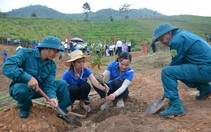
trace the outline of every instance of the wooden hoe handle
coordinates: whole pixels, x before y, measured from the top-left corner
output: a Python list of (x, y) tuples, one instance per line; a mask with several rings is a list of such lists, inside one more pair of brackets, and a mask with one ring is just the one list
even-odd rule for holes
[(51, 99), (40, 89), (42, 88), (38, 88), (38, 92), (49, 102), (51, 102)]

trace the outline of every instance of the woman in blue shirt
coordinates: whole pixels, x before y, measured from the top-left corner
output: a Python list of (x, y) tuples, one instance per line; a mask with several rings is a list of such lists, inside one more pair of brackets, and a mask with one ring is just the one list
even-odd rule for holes
[[(100, 84), (96, 79), (93, 74), (91, 70), (84, 65), (86, 56), (84, 56), (82, 51), (80, 50), (76, 50), (72, 52), (71, 53), (70, 55), (71, 59), (65, 62), (65, 65), (69, 67), (69, 69), (65, 71), (62, 77), (62, 79), (66, 81), (68, 85), (70, 94), (70, 98), (73, 104), (76, 101), (74, 100), (78, 100), (81, 102), (78, 104), (88, 112), (92, 111), (89, 105), (86, 105), (85, 101), (88, 97), (88, 95), (90, 92), (91, 87), (89, 83), (87, 82), (88, 78), (94, 86), (95, 87), (96, 87), (101, 91), (108, 91), (108, 89)], [(73, 108), (73, 105), (72, 106)]]
[(129, 91), (128, 87), (132, 80), (134, 76), (134, 71), (130, 65), (132, 60), (132, 55), (126, 52), (125, 52), (121, 54), (120, 55), (114, 62), (113, 62), (109, 64), (107, 68), (104, 72), (103, 74), (99, 74), (99, 78), (101, 82), (104, 82), (108, 77), (108, 81), (107, 84), (109, 88), (108, 96), (106, 98), (106, 93), (97, 89), (95, 89), (101, 97), (106, 99), (104, 104), (101, 106), (101, 110), (103, 110), (113, 105), (113, 100), (117, 99), (117, 104), (115, 105), (119, 108), (124, 107), (124, 103), (123, 99), (127, 97), (128, 97)]

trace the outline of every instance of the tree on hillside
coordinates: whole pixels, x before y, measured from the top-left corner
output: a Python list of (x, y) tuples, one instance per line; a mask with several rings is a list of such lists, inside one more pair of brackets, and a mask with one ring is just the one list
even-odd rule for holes
[(119, 13), (120, 11), (125, 17), (125, 19), (128, 19), (129, 18), (128, 14), (129, 10), (129, 7), (132, 5), (130, 4), (126, 4), (122, 5), (119, 9)]
[(85, 17), (85, 21), (88, 21), (88, 14), (91, 10), (91, 8), (89, 4), (89, 2), (88, 4), (87, 2), (83, 4), (83, 6)]
[(8, 15), (5, 13), (1, 12), (1, 9), (0, 12), (0, 17), (6, 17)]
[(36, 13), (32, 13), (31, 16), (32, 17), (37, 17)]
[(113, 18), (114, 17), (110, 16), (110, 21), (113, 22)]

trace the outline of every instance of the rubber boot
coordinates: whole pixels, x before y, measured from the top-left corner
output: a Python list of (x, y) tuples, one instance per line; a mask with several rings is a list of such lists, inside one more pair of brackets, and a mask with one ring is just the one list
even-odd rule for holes
[(18, 114), (20, 118), (27, 118), (29, 116), (30, 112), (30, 107), (32, 106), (32, 102), (31, 97), (32, 96), (31, 92), (31, 88), (28, 88), (28, 85), (24, 83), (16, 83), (16, 84), (11, 86), (10, 89), (10, 96), (17, 101), (17, 105), (19, 109), (19, 113)]
[[(19, 114), (18, 112), (19, 116), (19, 117), (23, 118), (27, 118), (29, 116), (30, 112), (30, 108), (32, 105), (32, 104), (31, 100), (28, 100), (28, 104), (23, 107), (19, 108)], [(25, 102), (26, 102), (26, 101), (25, 100)]]
[(30, 110), (28, 109), (25, 110), (21, 109), (19, 111), (19, 117), (22, 118), (27, 118), (29, 116)]
[(205, 84), (201, 85), (196, 89), (200, 91), (199, 92), (196, 96), (196, 100), (204, 100), (208, 98), (209, 96), (210, 94), (211, 96), (211, 85), (209, 84)]
[(180, 99), (175, 99), (177, 100), (170, 100), (169, 105), (167, 109), (161, 112), (160, 111), (160, 116), (168, 117), (169, 116), (182, 116), (185, 112), (183, 105)]

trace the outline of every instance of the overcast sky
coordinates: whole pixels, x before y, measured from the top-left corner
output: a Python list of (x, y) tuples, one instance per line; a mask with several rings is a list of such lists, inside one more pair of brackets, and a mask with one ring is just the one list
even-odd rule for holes
[(110, 8), (118, 10), (122, 5), (127, 4), (131, 4), (130, 9), (134, 9), (147, 8), (161, 13), (165, 15), (190, 15), (207, 16), (211, 17), (211, 9), (210, 0), (0, 0), (0, 8), (1, 12), (7, 12), (12, 10), (31, 5), (44, 5), (48, 7), (56, 10), (63, 13), (83, 13), (83, 9), (82, 7), (84, 3), (88, 2), (91, 8), (91, 11), (95, 12), (98, 10), (103, 9)]

